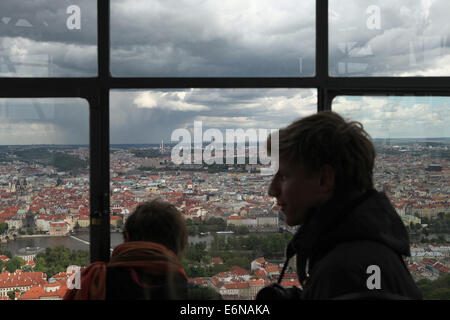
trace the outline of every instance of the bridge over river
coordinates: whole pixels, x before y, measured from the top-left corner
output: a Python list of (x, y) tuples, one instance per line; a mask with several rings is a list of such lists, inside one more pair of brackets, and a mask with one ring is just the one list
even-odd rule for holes
[(16, 240), (18, 236), (16, 232), (11, 232), (13, 233), (9, 233), (2, 235), (0, 235), (0, 243), (6, 243), (11, 240)]

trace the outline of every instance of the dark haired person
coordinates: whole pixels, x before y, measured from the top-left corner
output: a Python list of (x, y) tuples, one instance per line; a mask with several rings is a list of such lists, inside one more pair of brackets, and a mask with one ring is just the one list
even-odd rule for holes
[(77, 299), (90, 300), (104, 299), (151, 300), (194, 299), (221, 299), (212, 289), (201, 288), (189, 283), (181, 263), (180, 257), (187, 244), (187, 234), (184, 219), (176, 208), (169, 203), (158, 200), (139, 204), (127, 220), (124, 227), (124, 243), (115, 248), (109, 263), (101, 262), (96, 262), (92, 264), (82, 272), (81, 288), (69, 290), (63, 299), (68, 300)]
[[(386, 195), (373, 189), (373, 180), (372, 176), (375, 156), (375, 149), (369, 136), (359, 122), (348, 122), (336, 113), (329, 111), (324, 111), (296, 121), (279, 131), (279, 167), (269, 187), (269, 195), (275, 197), (284, 215), (286, 224), (290, 226), (300, 226), (286, 250), (288, 259), (296, 254), (297, 274), (304, 290), (284, 290), (278, 284), (261, 290), (257, 299), (297, 298), (304, 299), (421, 299), (422, 295), (416, 286), (401, 256), (410, 256), (410, 245), (407, 230)], [(269, 136), (267, 149), (271, 150), (271, 137)]]

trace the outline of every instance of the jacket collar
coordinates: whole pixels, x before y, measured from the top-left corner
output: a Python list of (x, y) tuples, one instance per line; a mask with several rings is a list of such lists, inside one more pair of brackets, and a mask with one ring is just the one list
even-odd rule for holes
[(308, 276), (306, 268), (312, 269), (315, 262), (319, 260), (338, 243), (328, 235), (333, 235), (333, 230), (338, 226), (345, 223), (348, 217), (357, 207), (370, 198), (376, 195), (376, 191), (372, 189), (364, 193), (357, 191), (351, 192), (343, 196), (336, 196), (322, 206), (317, 208), (311, 209), (305, 221), (300, 227), (289, 244), (286, 251), (286, 256), (288, 261), (293, 255), (297, 254), (297, 270), (300, 282), (303, 283)]

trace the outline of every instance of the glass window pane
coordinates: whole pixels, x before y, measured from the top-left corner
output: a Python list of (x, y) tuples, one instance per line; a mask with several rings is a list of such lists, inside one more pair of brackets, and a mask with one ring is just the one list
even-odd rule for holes
[[(188, 226), (190, 244), (183, 260), (184, 267), (189, 277), (218, 290), (213, 284), (213, 276), (233, 285), (237, 281), (224, 279), (222, 271), (233, 271), (236, 265), (246, 270), (241, 291), (231, 295), (222, 292), (226, 299), (252, 299), (263, 285), (276, 281), (275, 274), (284, 260), (285, 246), (293, 234), (286, 227), (272, 197), (268, 196), (267, 192), (272, 176), (261, 174), (260, 169), (270, 166), (265, 149), (265, 141), (270, 130), (286, 126), (297, 118), (317, 112), (317, 92), (311, 89), (185, 89), (181, 90), (115, 90), (110, 93), (111, 109), (110, 117), (111, 153), (111, 212), (123, 223), (138, 202), (155, 198), (161, 198), (172, 203), (182, 212)], [(274, 266), (272, 277), (251, 270), (251, 262), (261, 257)], [(295, 272), (288, 272), (284, 286), (299, 284)], [(111, 233), (111, 245), (115, 246), (123, 242), (122, 233)], [(182, 164), (178, 157), (183, 157), (185, 150), (188, 157)], [(242, 138), (247, 140), (245, 147), (238, 140)], [(210, 269), (204, 264), (216, 263)], [(214, 148), (221, 143), (223, 148)], [(232, 149), (227, 151), (227, 144)], [(280, 233), (280, 228), (286, 232)], [(268, 243), (278, 243), (273, 246)], [(251, 275), (255, 281), (249, 279)]]
[(389, 1), (385, 0), (366, 1), (330, 0), (329, 11), (330, 75), (342, 77), (363, 76), (396, 76), (400, 77), (419, 76), (450, 76), (450, 23), (448, 17), (450, 9), (450, 3), (445, 0), (426, 1), (414, 0)]
[(303, 77), (314, 76), (315, 70), (315, 1), (272, 0), (226, 1), (200, 0), (111, 0), (111, 68), (113, 76), (176, 77)]
[(450, 239), (450, 232), (447, 222), (450, 214), (449, 164), (450, 136), (450, 97), (373, 97), (369, 96), (359, 97), (340, 96), (335, 99), (332, 109), (348, 119), (360, 121), (375, 143), (377, 154), (374, 173), (374, 180), (377, 190), (385, 192), (405, 224), (409, 228), (412, 254), (409, 263), (415, 263), (419, 265), (410, 269), (415, 280), (426, 278), (434, 281), (440, 274), (426, 267), (427, 258), (434, 258), (440, 263), (445, 264), (446, 248)]
[(89, 0), (66, 1), (48, 0), (35, 1), (31, 0), (1, 0), (0, 5), (0, 77), (91, 77), (97, 75), (97, 2)]
[(61, 299), (67, 288), (67, 277), (66, 272), (69, 265), (87, 265), (89, 261), (89, 217), (89, 106), (86, 100), (76, 98), (52, 99), (2, 99), (0, 101), (0, 294), (0, 298), (16, 293), (17, 297), (24, 300), (44, 298)]

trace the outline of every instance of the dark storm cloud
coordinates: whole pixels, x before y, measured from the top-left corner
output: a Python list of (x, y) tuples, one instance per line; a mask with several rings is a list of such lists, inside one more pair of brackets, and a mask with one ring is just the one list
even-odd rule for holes
[[(111, 0), (112, 73), (116, 75), (130, 76), (309, 76), (314, 74), (315, 28), (314, 0), (298, 2), (290, 0), (226, 1), (163, 0)], [(341, 1), (330, 1), (330, 41), (331, 57), (330, 64), (333, 74), (346, 75), (448, 75), (447, 69), (440, 68), (450, 60), (450, 23), (448, 19), (449, 3), (444, 0), (363, 1)], [(91, 76), (97, 73), (97, 36), (96, 1), (86, 0), (3, 0), (0, 4), (0, 76)], [(67, 30), (66, 23), (69, 16), (66, 11), (69, 5), (78, 5), (81, 10), (81, 30)], [(371, 6), (379, 6), (381, 23), (380, 28), (371, 29), (366, 26), (372, 14), (366, 10)]]
[[(97, 6), (96, 1), (86, 0), (42, 0), (38, 1), (34, 0), (23, 1), (11, 0), (3, 0), (0, 4), (0, 18), (6, 18), (6, 20), (0, 22), (0, 36), (5, 37), (23, 37), (32, 40), (50, 42), (57, 42), (69, 44), (78, 44), (97, 45)], [(71, 15), (66, 9), (73, 5), (80, 7), (80, 13), (81, 21), (80, 25), (81, 29), (72, 30), (67, 27), (66, 23)]]
[[(97, 14), (96, 1), (84, 0), (53, 0), (27, 1), (3, 0), (0, 4), (0, 76), (26, 76), (57, 77), (94, 76), (97, 71)], [(73, 11), (66, 11), (75, 4), (80, 10), (80, 22), (76, 29), (72, 29), (72, 25), (67, 26), (67, 21), (72, 22)]]
[[(314, 74), (315, 23), (314, 18), (314, 2), (278, 1), (248, 1), (243, 4), (237, 1), (134, 1), (112, 1), (112, 70), (115, 75), (131, 76), (305, 76)], [(432, 72), (436, 75), (448, 75), (446, 71), (436, 67), (446, 63), (450, 54), (449, 48), (450, 28), (443, 12), (448, 13), (450, 5), (445, 0), (413, 0), (391, 1), (377, 0), (369, 2), (339, 0), (330, 2), (330, 28), (331, 70), (333, 74), (354, 76), (381, 75), (427, 75)], [(380, 27), (368, 26), (374, 16), (373, 7), (379, 9)]]
[(314, 1), (295, 2), (289, 1), (250, 1), (246, 2), (232, 1), (221, 2), (215, 1), (154, 1), (113, 1), (111, 21), (112, 61), (112, 70), (115, 75), (129, 76), (133, 75), (152, 76), (290, 76), (313, 75), (314, 47), (315, 42)]
[(82, 99), (74, 98), (62, 99), (0, 99), (0, 145), (29, 144), (89, 144), (89, 109), (88, 102)]

